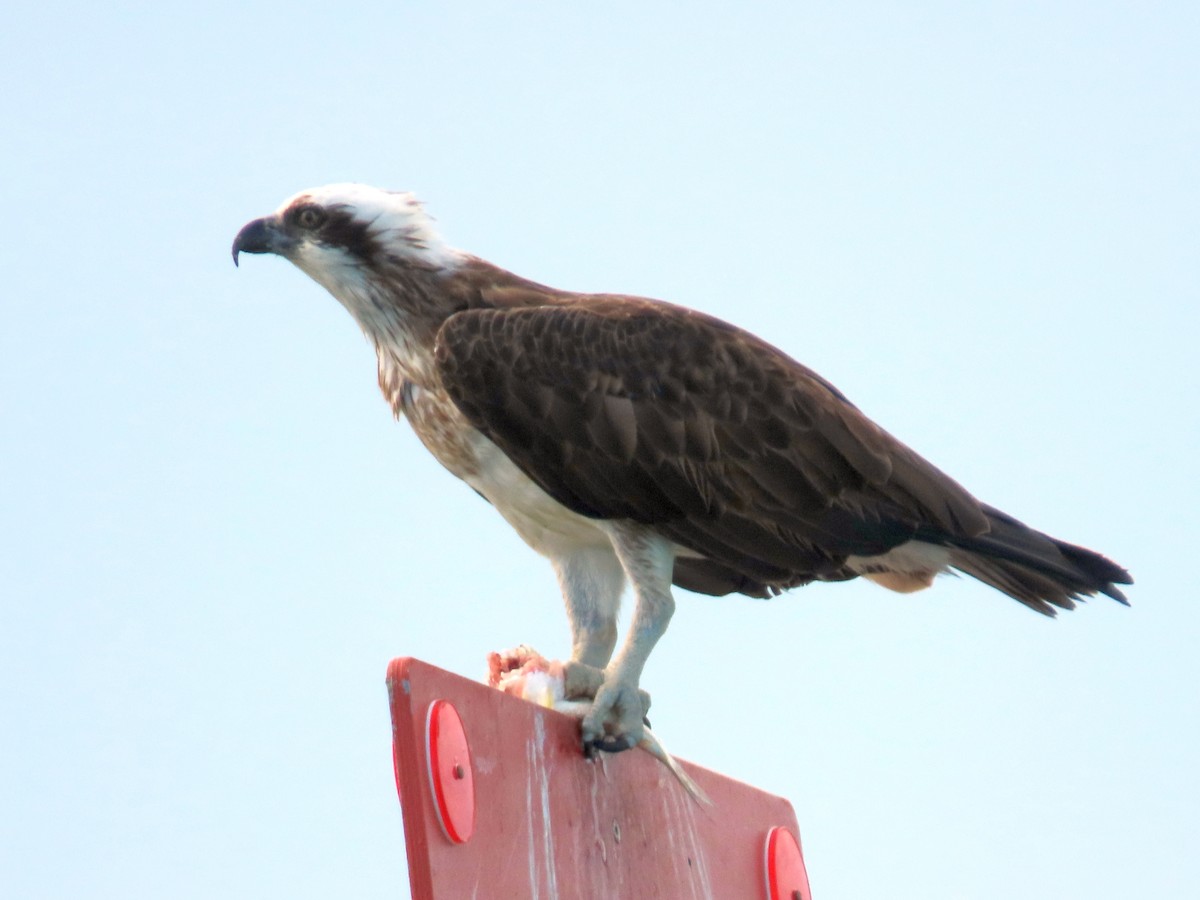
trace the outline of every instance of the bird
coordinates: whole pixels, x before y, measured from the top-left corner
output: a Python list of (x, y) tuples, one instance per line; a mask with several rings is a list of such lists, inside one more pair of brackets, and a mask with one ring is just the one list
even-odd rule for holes
[[(962, 486), (872, 421), (832, 384), (770, 343), (721, 319), (678, 305), (633, 295), (567, 292), (529, 280), (448, 244), (414, 194), (348, 182), (303, 190), (238, 231), (231, 254), (274, 254), (291, 262), (343, 304), (374, 347), (382, 396), (439, 462), (483, 497), (555, 571), (570, 623), (571, 655), (564, 665), (567, 697), (591, 701), (580, 730), (584, 752), (618, 752), (642, 741), (650, 696), (641, 688), (642, 670), (676, 610), (673, 586), (706, 595), (769, 598), (805, 584), (865, 578), (901, 594), (928, 588), (939, 573), (963, 572), (1046, 616), (1097, 593), (1129, 605), (1118, 586), (1133, 583), (1128, 571), (1097, 552), (1057, 540), (978, 500)], [(618, 649), (617, 614), (627, 587), (633, 604), (630, 626)]]

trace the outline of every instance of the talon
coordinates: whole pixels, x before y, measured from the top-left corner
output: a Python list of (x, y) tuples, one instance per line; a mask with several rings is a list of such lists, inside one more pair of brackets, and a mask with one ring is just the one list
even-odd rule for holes
[(584, 742), (584, 748), (585, 757), (594, 758), (597, 752), (616, 753), (630, 749), (637, 744), (629, 735), (616, 736), (607, 735)]
[(596, 694), (592, 707), (584, 719), (581, 730), (585, 753), (593, 754), (597, 751), (614, 753), (631, 748), (641, 741), (645, 733), (643, 722), (645, 711), (644, 701), (636, 685), (613, 679), (604, 683)]

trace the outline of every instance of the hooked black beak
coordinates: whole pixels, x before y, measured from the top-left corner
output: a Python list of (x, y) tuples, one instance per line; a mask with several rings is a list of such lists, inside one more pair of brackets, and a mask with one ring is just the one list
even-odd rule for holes
[(238, 265), (240, 252), (245, 252), (255, 254), (278, 253), (283, 245), (278, 220), (273, 216), (252, 220), (240, 230), (232, 245), (233, 262)]

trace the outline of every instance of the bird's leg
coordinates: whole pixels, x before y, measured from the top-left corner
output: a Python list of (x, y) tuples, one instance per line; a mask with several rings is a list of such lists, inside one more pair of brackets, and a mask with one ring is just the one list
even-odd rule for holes
[(617, 641), (617, 616), (625, 583), (625, 571), (609, 544), (580, 549), (553, 561), (566, 606), (572, 639), (571, 659), (564, 664), (564, 691), (567, 699), (593, 699), (604, 682), (604, 668), (610, 660)]
[(630, 631), (622, 647), (605, 668), (602, 684), (596, 693), (592, 708), (583, 721), (582, 734), (585, 752), (600, 750), (614, 752), (635, 746), (643, 737), (647, 705), (639, 688), (639, 680), (650, 653), (666, 629), (675, 606), (671, 591), (674, 562), (674, 549), (670, 543), (642, 526), (627, 522), (611, 522), (608, 530), (613, 549), (632, 585), (635, 605)]
[[(624, 569), (610, 546), (591, 546), (554, 559), (554, 565), (566, 607), (572, 638), (571, 662), (592, 669), (598, 673), (608, 664), (616, 644), (617, 634), (616, 622), (625, 581)], [(580, 695), (594, 696), (595, 688)], [(602, 677), (598, 674), (595, 679), (597, 688)]]

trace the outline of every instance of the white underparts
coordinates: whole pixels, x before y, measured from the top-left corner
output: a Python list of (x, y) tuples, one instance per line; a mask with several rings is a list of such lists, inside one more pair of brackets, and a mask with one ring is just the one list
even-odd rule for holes
[(920, 541), (908, 541), (881, 555), (865, 557), (861, 556), (849, 556), (846, 561), (847, 568), (872, 581), (890, 590), (902, 593), (909, 593), (929, 587), (937, 575), (949, 569), (950, 557), (948, 548)]

